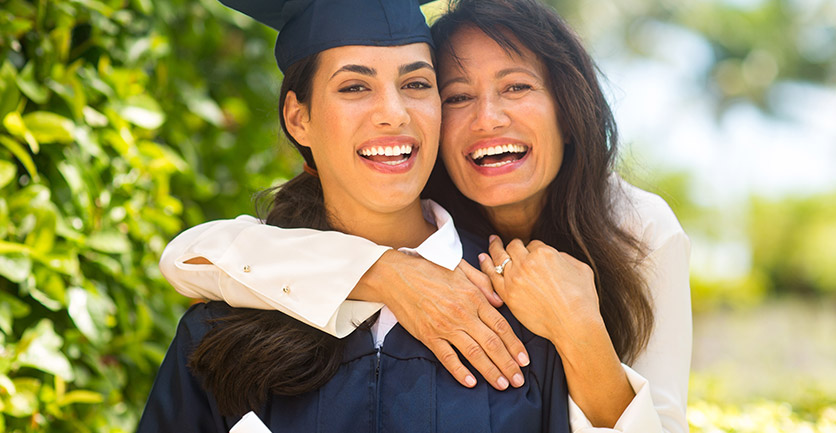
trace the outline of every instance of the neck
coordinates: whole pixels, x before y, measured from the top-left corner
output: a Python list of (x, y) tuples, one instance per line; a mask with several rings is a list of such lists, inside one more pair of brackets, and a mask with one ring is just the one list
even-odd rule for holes
[(545, 193), (517, 203), (493, 207), (484, 207), (487, 218), (497, 230), (499, 235), (506, 244), (513, 239), (519, 239), (526, 243), (530, 242), (534, 227), (540, 215), (545, 204)]
[(420, 201), (416, 199), (412, 204), (398, 211), (384, 213), (371, 211), (367, 209), (338, 209), (329, 207), (326, 200), (326, 206), (331, 216), (331, 224), (337, 229), (345, 233), (365, 238), (377, 244), (391, 247), (396, 249), (404, 247), (411, 248), (416, 248), (438, 229), (424, 219)]

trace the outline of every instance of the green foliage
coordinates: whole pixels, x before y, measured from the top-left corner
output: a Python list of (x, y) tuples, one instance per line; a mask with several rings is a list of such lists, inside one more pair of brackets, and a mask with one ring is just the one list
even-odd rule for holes
[(231, 21), (237, 18), (215, 1), (87, 0), (0, 0), (0, 245), (0, 432), (104, 432), (133, 430), (156, 371), (187, 301), (175, 293), (160, 275), (156, 264), (167, 241), (185, 226), (251, 211), (251, 194), (280, 180), (296, 164), (291, 157), (277, 161), (278, 139), (275, 97), (280, 76), (271, 55), (274, 34), (255, 23), (243, 31)]

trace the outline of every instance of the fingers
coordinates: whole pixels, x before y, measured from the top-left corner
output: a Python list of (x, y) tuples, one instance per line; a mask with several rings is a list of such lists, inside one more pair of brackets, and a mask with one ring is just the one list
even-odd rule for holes
[[(492, 350), (488, 352), (496, 365), (501, 367), (502, 372), (512, 378), (519, 372), (518, 366), (528, 366), (529, 360), (527, 350), (508, 323), (504, 316), (495, 309), (490, 309), (486, 308), (479, 311), (480, 317), (485, 324), (489, 327), (493, 334), (499, 337), (505, 349), (499, 351), (503, 355), (508, 354), (512, 355), (514, 359), (509, 362), (492, 354)], [(482, 347), (489, 347), (491, 343), (485, 343)], [(511, 383), (516, 383), (513, 379)]]
[(426, 346), (430, 349), (446, 369), (458, 382), (464, 386), (471, 388), (476, 385), (477, 381), (473, 375), (461, 362), (458, 356), (449, 343), (443, 340), (435, 340), (435, 342), (425, 342)]
[[(470, 330), (470, 334), (463, 332), (458, 333), (451, 337), (449, 342), (454, 345), (479, 373), (487, 380), (489, 384), (498, 390), (506, 390), (510, 384), (516, 387), (522, 386), (524, 382), (521, 370), (516, 360), (512, 358), (503, 340), (487, 325), (483, 325), (477, 329)], [(505, 328), (511, 329), (502, 316), (491, 307), (485, 306), (485, 311), (494, 311), (496, 317), (488, 319), (489, 322), (502, 321)], [(526, 353), (517, 348), (517, 353)], [(496, 326), (493, 322), (491, 326)], [(516, 341), (516, 336), (512, 337)]]
[(501, 298), (493, 289), (490, 278), (485, 274), (475, 268), (462, 259), (458, 267), (463, 271), (465, 275), (473, 284), (479, 288), (491, 305), (498, 308), (504, 303)]
[(529, 253), (529, 251), (525, 245), (520, 240), (516, 239), (511, 241), (505, 249), (508, 255), (512, 260), (511, 264), (515, 261), (519, 264), (524, 260)]
[(504, 279), (496, 271), (494, 262), (489, 255), (482, 253), (478, 255), (481, 271), (490, 279), (492, 286), (501, 298), (505, 298), (506, 294), (505, 295)]

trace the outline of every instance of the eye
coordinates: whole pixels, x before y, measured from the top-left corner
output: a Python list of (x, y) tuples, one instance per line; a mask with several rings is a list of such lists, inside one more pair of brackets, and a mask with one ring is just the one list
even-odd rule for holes
[(508, 85), (507, 91), (514, 92), (520, 92), (528, 90), (530, 90), (534, 87), (532, 85), (520, 83), (516, 83), (509, 86)]
[(365, 85), (361, 84), (352, 84), (347, 86), (343, 87), (338, 90), (341, 93), (353, 93), (365, 91), (370, 90)]
[(448, 97), (444, 99), (443, 103), (446, 104), (453, 104), (462, 103), (467, 101), (471, 99), (469, 95), (463, 94), (456, 94)]
[(428, 89), (432, 89), (433, 87), (432, 85), (424, 81), (413, 81), (408, 83), (403, 86), (403, 88), (408, 89), (419, 90)]

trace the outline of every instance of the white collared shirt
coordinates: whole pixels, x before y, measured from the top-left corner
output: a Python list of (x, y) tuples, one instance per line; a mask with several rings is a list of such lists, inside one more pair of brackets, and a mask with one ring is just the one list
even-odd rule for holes
[[(452, 270), (456, 268), (461, 260), (463, 255), (461, 242), (449, 213), (438, 204), (430, 200), (422, 200), (422, 206), (423, 214), (426, 221), (436, 226), (437, 230), (416, 248), (399, 248), (400, 251), (410, 255), (421, 257), (447, 269)], [(391, 310), (384, 305), (377, 320), (371, 329), (375, 342), (375, 347), (380, 349), (387, 334), (398, 322)]]

